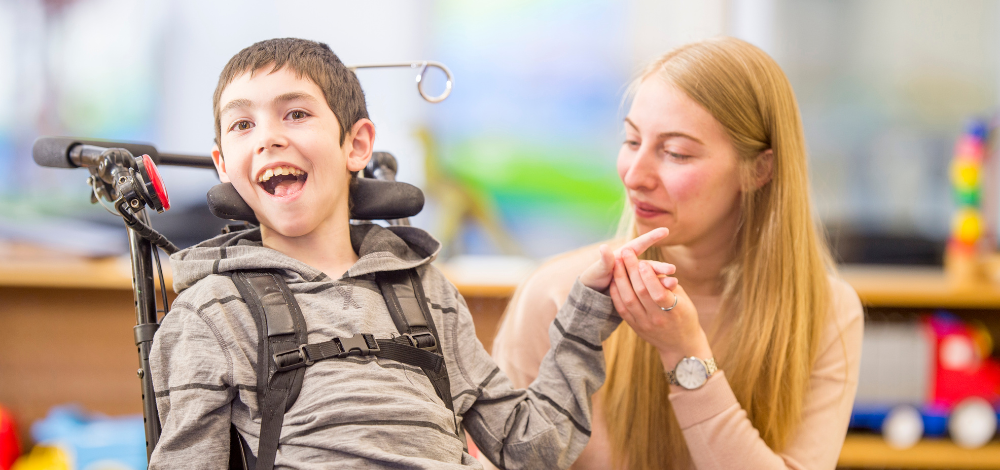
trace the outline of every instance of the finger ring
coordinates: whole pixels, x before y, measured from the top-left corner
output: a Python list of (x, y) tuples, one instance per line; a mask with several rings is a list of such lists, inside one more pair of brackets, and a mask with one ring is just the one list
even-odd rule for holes
[(675, 293), (674, 296), (675, 299), (673, 303), (674, 304), (667, 308), (662, 307), (658, 307), (663, 311), (669, 311), (673, 309), (677, 306), (678, 302), (678, 297)]

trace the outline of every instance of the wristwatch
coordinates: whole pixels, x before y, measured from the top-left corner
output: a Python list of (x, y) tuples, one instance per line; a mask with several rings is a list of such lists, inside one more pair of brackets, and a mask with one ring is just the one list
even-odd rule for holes
[(670, 384), (679, 386), (689, 390), (700, 388), (717, 369), (714, 358), (710, 358), (705, 360), (693, 356), (682, 358), (672, 371), (667, 372), (667, 379)]

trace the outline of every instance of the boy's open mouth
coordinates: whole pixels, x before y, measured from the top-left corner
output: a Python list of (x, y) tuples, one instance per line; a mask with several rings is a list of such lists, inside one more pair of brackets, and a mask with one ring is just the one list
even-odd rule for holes
[(296, 193), (301, 190), (307, 178), (307, 173), (300, 169), (291, 166), (284, 165), (267, 169), (258, 176), (257, 181), (258, 185), (268, 193), (278, 197), (284, 197)]

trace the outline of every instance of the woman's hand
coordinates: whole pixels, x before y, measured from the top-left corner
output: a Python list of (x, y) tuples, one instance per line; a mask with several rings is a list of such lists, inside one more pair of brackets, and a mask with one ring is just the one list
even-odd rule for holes
[(610, 294), (616, 309), (624, 320), (631, 326), (638, 336), (655, 347), (660, 354), (665, 370), (672, 370), (683, 357), (694, 356), (703, 359), (713, 357), (706, 335), (701, 327), (695, 307), (675, 278), (661, 278), (657, 276), (658, 272), (648, 261), (638, 259), (636, 252), (623, 246), (620, 257), (616, 257), (613, 278), (610, 288)]
[[(609, 288), (613, 277), (616, 259), (620, 259), (621, 253), (625, 250), (635, 253), (641, 253), (667, 236), (669, 230), (665, 228), (657, 228), (630, 241), (612, 253), (609, 247), (603, 243), (599, 248), (601, 258), (582, 273), (579, 280), (586, 286), (597, 291), (603, 291)], [(662, 275), (669, 275), (674, 273), (674, 266), (666, 263), (654, 262), (648, 262), (655, 271)]]

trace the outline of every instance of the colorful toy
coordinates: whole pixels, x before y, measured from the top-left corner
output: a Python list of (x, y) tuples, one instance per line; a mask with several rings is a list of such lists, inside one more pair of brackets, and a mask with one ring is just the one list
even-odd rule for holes
[(981, 206), (983, 188), (981, 174), (986, 150), (987, 124), (979, 120), (973, 120), (964, 134), (957, 142), (954, 157), (951, 164), (951, 179), (957, 210), (952, 223), (952, 233), (949, 247), (965, 251), (972, 251), (983, 235), (983, 224)]
[(940, 312), (913, 322), (879, 322), (866, 325), (858, 390), (850, 424), (851, 428), (880, 431), (892, 447), (905, 448), (914, 445), (923, 436), (936, 437), (949, 435), (956, 444), (968, 448), (980, 447), (990, 440), (996, 432), (998, 420), (997, 409), (1000, 404), (1000, 362), (990, 357), (993, 343), (986, 328), (966, 323), (946, 312)]
[(15, 461), (21, 453), (17, 435), (17, 430), (14, 423), (12, 415), (4, 408), (0, 406), (0, 470), (9, 470)]
[(32, 425), (32, 436), (39, 444), (27, 455), (18, 460), (12, 470), (143, 470), (147, 468), (142, 416), (109, 417), (87, 413), (74, 406), (61, 406), (51, 409), (48, 416)]

